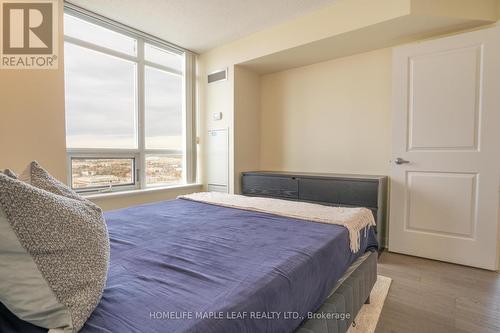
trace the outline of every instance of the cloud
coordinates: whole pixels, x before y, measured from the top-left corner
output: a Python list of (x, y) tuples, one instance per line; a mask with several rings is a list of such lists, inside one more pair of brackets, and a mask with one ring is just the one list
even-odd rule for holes
[[(137, 67), (135, 63), (83, 48), (69, 43), (65, 43), (65, 78), (66, 100), (66, 125), (69, 148), (78, 143), (78, 148), (86, 145), (82, 138), (88, 138), (88, 148), (92, 148), (102, 140), (104, 146), (114, 145), (118, 148), (136, 148), (137, 106), (136, 85)], [(145, 121), (146, 135), (154, 139), (155, 145), (161, 146), (161, 138), (182, 136), (182, 78), (147, 66), (145, 72), (145, 95), (146, 117)], [(165, 139), (165, 146), (171, 146), (170, 140)]]

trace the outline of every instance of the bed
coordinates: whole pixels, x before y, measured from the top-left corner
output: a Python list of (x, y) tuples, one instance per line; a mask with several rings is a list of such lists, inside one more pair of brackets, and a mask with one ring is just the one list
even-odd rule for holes
[[(373, 228), (368, 228), (361, 234), (359, 251), (353, 253), (349, 247), (348, 230), (342, 226), (308, 221), (266, 213), (226, 207), (181, 199), (133, 207), (106, 213), (111, 245), (111, 260), (106, 288), (99, 304), (81, 331), (82, 333), (121, 332), (294, 332), (346, 332), (363, 301), (367, 299), (376, 277), (376, 255), (377, 243)], [(3, 307), (0, 311), (0, 332), (42, 333), (47, 331), (17, 319)], [(325, 319), (312, 313), (341, 313), (350, 312), (349, 318), (340, 320)]]

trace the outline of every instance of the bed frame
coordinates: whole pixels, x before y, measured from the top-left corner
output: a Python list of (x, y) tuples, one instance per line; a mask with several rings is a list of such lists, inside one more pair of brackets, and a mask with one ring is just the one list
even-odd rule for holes
[[(372, 210), (377, 225), (376, 232), (381, 252), (386, 245), (386, 218), (387, 176), (352, 175), (301, 173), (262, 171), (242, 173), (241, 182), (241, 193), (250, 196), (269, 197), (316, 203), (324, 205), (355, 207), (366, 207)], [(323, 305), (317, 310), (312, 318), (306, 319), (296, 331), (296, 333), (345, 333), (353, 323), (362, 305), (369, 302), (370, 293), (377, 279), (377, 260), (378, 256), (376, 252), (370, 252), (357, 259), (338, 282)]]
[(313, 318), (305, 320), (295, 332), (298, 333), (345, 333), (355, 321), (355, 318), (364, 303), (369, 303), (370, 293), (377, 279), (377, 258), (378, 256), (376, 252), (369, 252), (364, 256), (360, 257), (348, 270), (333, 289), (330, 295), (320, 308), (315, 313)]
[(241, 178), (241, 194), (250, 196), (268, 197), (291, 200), (309, 202), (325, 205), (352, 207), (366, 207), (372, 211), (377, 225), (375, 229), (380, 250), (384, 249), (386, 244), (387, 198), (387, 176), (347, 174), (294, 173), (290, 172), (258, 171), (254, 172), (243, 172)]

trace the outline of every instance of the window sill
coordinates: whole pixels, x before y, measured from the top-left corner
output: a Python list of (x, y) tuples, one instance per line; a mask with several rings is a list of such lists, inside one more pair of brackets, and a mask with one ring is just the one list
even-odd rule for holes
[(121, 191), (102, 193), (83, 194), (82, 196), (88, 199), (93, 199), (112, 198), (133, 196), (138, 195), (151, 193), (162, 192), (172, 192), (180, 190), (200, 188), (203, 185), (199, 183), (195, 183), (193, 184), (187, 184), (179, 185), (164, 187), (160, 187), (143, 189), (133, 190)]

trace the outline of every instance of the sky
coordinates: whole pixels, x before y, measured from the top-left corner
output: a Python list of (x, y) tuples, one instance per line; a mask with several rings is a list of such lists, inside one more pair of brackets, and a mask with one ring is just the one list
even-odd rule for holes
[[(137, 107), (136, 86), (137, 64), (132, 62), (91, 50), (66, 42), (65, 47), (65, 79), (67, 144), (69, 148), (137, 148), (136, 128), (137, 118)], [(182, 149), (182, 77), (177, 75), (146, 66), (145, 71), (145, 113), (146, 148)]]

